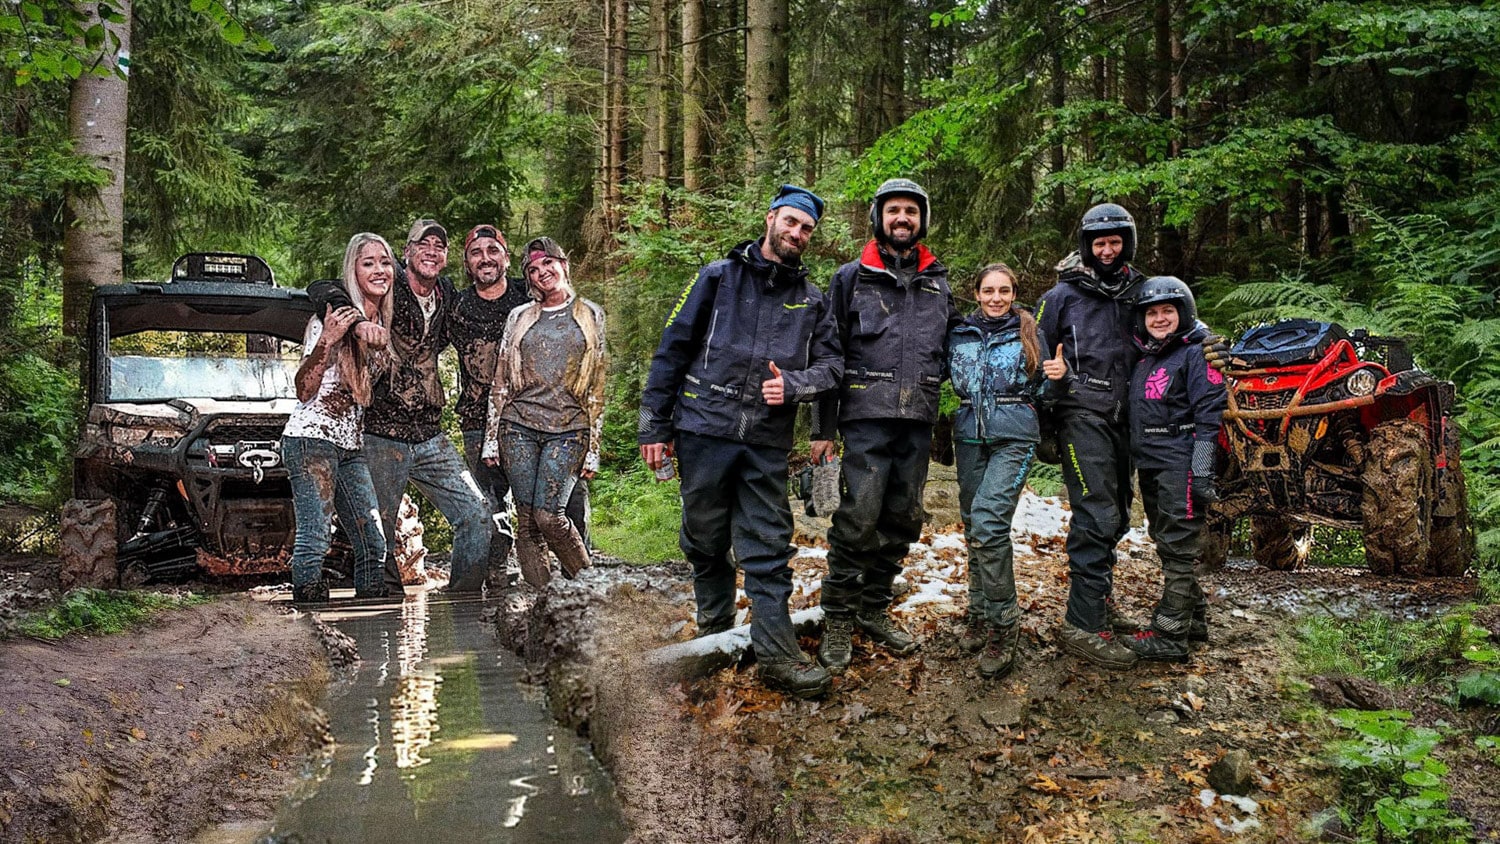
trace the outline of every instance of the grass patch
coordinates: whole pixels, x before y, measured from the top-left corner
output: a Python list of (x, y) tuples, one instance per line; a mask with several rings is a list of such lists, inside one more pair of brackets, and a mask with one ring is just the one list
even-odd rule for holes
[(28, 616), (18, 627), (23, 634), (41, 639), (56, 640), (72, 633), (97, 634), (117, 633), (145, 623), (166, 610), (208, 603), (209, 598), (191, 593), (180, 595), (152, 592), (107, 590), (84, 588), (68, 592), (60, 603), (43, 612)]
[(600, 551), (633, 563), (648, 564), (682, 558), (678, 538), (681, 520), (681, 507), (678, 481), (657, 483), (652, 473), (640, 462), (628, 470), (617, 472), (601, 472), (591, 483), (592, 511), (591, 540)]
[(1464, 654), (1485, 645), (1489, 632), (1473, 624), (1468, 612), (1460, 611), (1435, 619), (1405, 622), (1395, 621), (1377, 614), (1356, 621), (1321, 616), (1308, 619), (1300, 626), (1296, 653), (1298, 663), (1307, 674), (1334, 674), (1362, 676), (1390, 685), (1405, 685), (1427, 681), (1450, 674), (1468, 665), (1472, 658)]

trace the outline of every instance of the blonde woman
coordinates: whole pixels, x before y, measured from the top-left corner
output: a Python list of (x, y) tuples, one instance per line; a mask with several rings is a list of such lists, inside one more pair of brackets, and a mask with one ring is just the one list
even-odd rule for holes
[(506, 470), (517, 510), (516, 549), (524, 580), (532, 586), (542, 587), (552, 578), (547, 550), (556, 555), (564, 574), (571, 578), (588, 565), (590, 556), (577, 528), (564, 511), (579, 478), (591, 478), (598, 469), (607, 363), (604, 335), (604, 311), (596, 304), (576, 295), (570, 281), (568, 256), (552, 238), (542, 237), (531, 240), (522, 251), (523, 270), (533, 302), (512, 310), (507, 322), (495, 371), (483, 455), (487, 462), (500, 461)]
[(378, 235), (360, 232), (349, 241), (343, 261), (342, 284), (353, 305), (336, 306), (310, 320), (303, 343), (303, 358), (295, 377), (298, 401), (284, 429), (281, 448), (292, 486), (296, 531), (291, 561), (294, 602), (302, 605), (326, 603), (329, 591), (322, 577), (322, 560), (329, 547), (332, 517), (336, 514), (354, 550), (356, 596), (362, 598), (383, 597), (386, 592), (382, 578), (385, 544), (369, 469), (361, 453), (363, 410), (370, 403), (372, 375), (385, 363), (384, 338), (392, 313), (390, 290), (395, 278), (395, 262), (390, 246)]

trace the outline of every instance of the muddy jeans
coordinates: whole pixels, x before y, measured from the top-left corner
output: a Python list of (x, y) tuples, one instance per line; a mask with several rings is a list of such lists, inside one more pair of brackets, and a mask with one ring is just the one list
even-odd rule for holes
[(1066, 614), (1067, 623), (1090, 633), (1107, 629), (1106, 599), (1112, 594), (1115, 547), (1127, 530), (1132, 494), (1128, 426), (1087, 410), (1069, 408), (1058, 421), (1058, 443), (1072, 517), (1066, 543), (1070, 575), (1070, 589)]
[(751, 641), (761, 661), (799, 659), (801, 653), (787, 607), (792, 589), (791, 544), (793, 521), (788, 500), (788, 456), (785, 449), (681, 432), (674, 443), (681, 475), (682, 517), (680, 545), (693, 570), (699, 629), (733, 621), (736, 601), (736, 573), (729, 554), (745, 573), (745, 591), (751, 603)]
[[(497, 570), (503, 569), (514, 543), (514, 505), (509, 478), (502, 462), (495, 466), (486, 465), (480, 457), (485, 431), (462, 431), (466, 464), (489, 501), (498, 533), (490, 548), (490, 565)], [(588, 526), (590, 515), (589, 485), (587, 480), (579, 478), (568, 501), (566, 511), (586, 548), (591, 547)]]
[(822, 582), (822, 606), (827, 614), (883, 613), (893, 601), (893, 583), (912, 542), (919, 540), (924, 517), (923, 493), (927, 477), (933, 426), (928, 423), (899, 420), (862, 420), (843, 423), (842, 495), (829, 532), (828, 576)]
[(281, 439), (281, 455), (289, 474), (296, 524), (296, 533), (290, 563), (294, 587), (315, 582), (321, 578), (323, 559), (330, 546), (332, 518), (337, 514), (339, 523), (353, 550), (355, 588), (360, 593), (378, 591), (382, 584), (381, 566), (386, 547), (381, 528), (382, 524), (368, 466), (361, 452), (344, 449), (325, 439), (290, 436)]
[(409, 481), (445, 516), (453, 530), (450, 583), (461, 584), (473, 569), (482, 574), (487, 560), (491, 538), (495, 530), (484, 494), (447, 437), (441, 434), (423, 442), (411, 443), (367, 434), (363, 449), (377, 496), (387, 545), (384, 575), (387, 586), (398, 593), (402, 589), (400, 572), (395, 557), (395, 530), (401, 500)]
[(588, 551), (565, 508), (576, 485), (586, 457), (588, 430), (581, 430), (558, 433), (540, 431), (506, 420), (500, 430), (501, 455), (518, 511), (516, 548), (524, 579), (533, 586), (544, 586), (551, 578), (548, 548), (556, 555), (565, 575), (571, 578), (589, 565)]
[(1153, 623), (1167, 633), (1185, 634), (1194, 608), (1205, 603), (1204, 594), (1196, 578), (1194, 566), (1201, 549), (1202, 518), (1192, 518), (1190, 507), (1190, 476), (1187, 467), (1176, 470), (1140, 469), (1138, 473), (1143, 505), (1148, 519), (1148, 531), (1155, 543), (1162, 565), (1164, 584), (1162, 595), (1153, 617)]
[(961, 442), (955, 443), (961, 517), (964, 525), (969, 561), (969, 613), (983, 617), (992, 626), (1002, 628), (1015, 624), (1020, 617), (1014, 574), (1014, 555), (1011, 534), (1012, 521), (1035, 455), (1036, 443), (1011, 440), (988, 444)]

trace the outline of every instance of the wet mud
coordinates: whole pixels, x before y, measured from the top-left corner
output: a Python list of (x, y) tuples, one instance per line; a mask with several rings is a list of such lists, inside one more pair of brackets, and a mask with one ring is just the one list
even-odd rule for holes
[(326, 725), (318, 708), (329, 674), (323, 648), (310, 621), (243, 598), (223, 598), (210, 605), (169, 612), (156, 624), (137, 633), (98, 637), (74, 636), (54, 644), (15, 638), (0, 644), (0, 729), (6, 736), (0, 747), (0, 841), (183, 841), (208, 824), (267, 816), (278, 799), (292, 787), (304, 756), (324, 742)]

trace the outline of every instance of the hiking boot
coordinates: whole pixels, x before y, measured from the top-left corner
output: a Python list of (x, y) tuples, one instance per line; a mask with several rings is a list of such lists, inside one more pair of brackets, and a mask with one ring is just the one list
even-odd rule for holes
[(1019, 637), (1019, 624), (1013, 624), (1008, 627), (1002, 628), (994, 627), (989, 630), (985, 647), (979, 657), (978, 664), (979, 673), (986, 679), (994, 679), (1008, 674), (1014, 668)]
[(1133, 634), (1146, 628), (1146, 627), (1120, 610), (1113, 597), (1107, 597), (1105, 603), (1109, 629), (1116, 634), (1123, 636)]
[(1187, 634), (1188, 643), (1209, 643), (1209, 637), (1206, 605), (1200, 605), (1194, 608)]
[(293, 586), (293, 603), (300, 607), (319, 605), (326, 605), (329, 600), (329, 590), (325, 581), (320, 580)]
[(983, 618), (975, 613), (969, 613), (966, 617), (959, 636), (958, 645), (965, 652), (974, 653), (984, 647), (989, 637), (989, 626)]
[(794, 659), (769, 660), (760, 662), (758, 670), (762, 683), (768, 687), (802, 699), (819, 697), (827, 693), (833, 681), (828, 671), (808, 658)]
[(884, 647), (894, 654), (902, 656), (910, 654), (917, 649), (917, 642), (912, 636), (900, 628), (888, 613), (881, 612), (874, 614), (856, 614), (855, 623), (872, 641)]
[(818, 650), (818, 661), (834, 675), (842, 674), (848, 667), (852, 659), (852, 643), (851, 639), (853, 622), (849, 616), (827, 616), (821, 643)]
[(1158, 661), (1166, 661), (1187, 662), (1190, 652), (1187, 636), (1175, 637), (1155, 629), (1148, 629), (1124, 640), (1125, 645), (1143, 659)]
[(1062, 626), (1059, 643), (1063, 649), (1101, 667), (1116, 670), (1126, 670), (1132, 668), (1138, 660), (1137, 654), (1132, 650), (1121, 643), (1112, 632), (1107, 630), (1096, 633), (1088, 632), (1065, 622)]
[(725, 632), (733, 628), (734, 624), (733, 617), (705, 623), (700, 623), (695, 638), (700, 638)]

